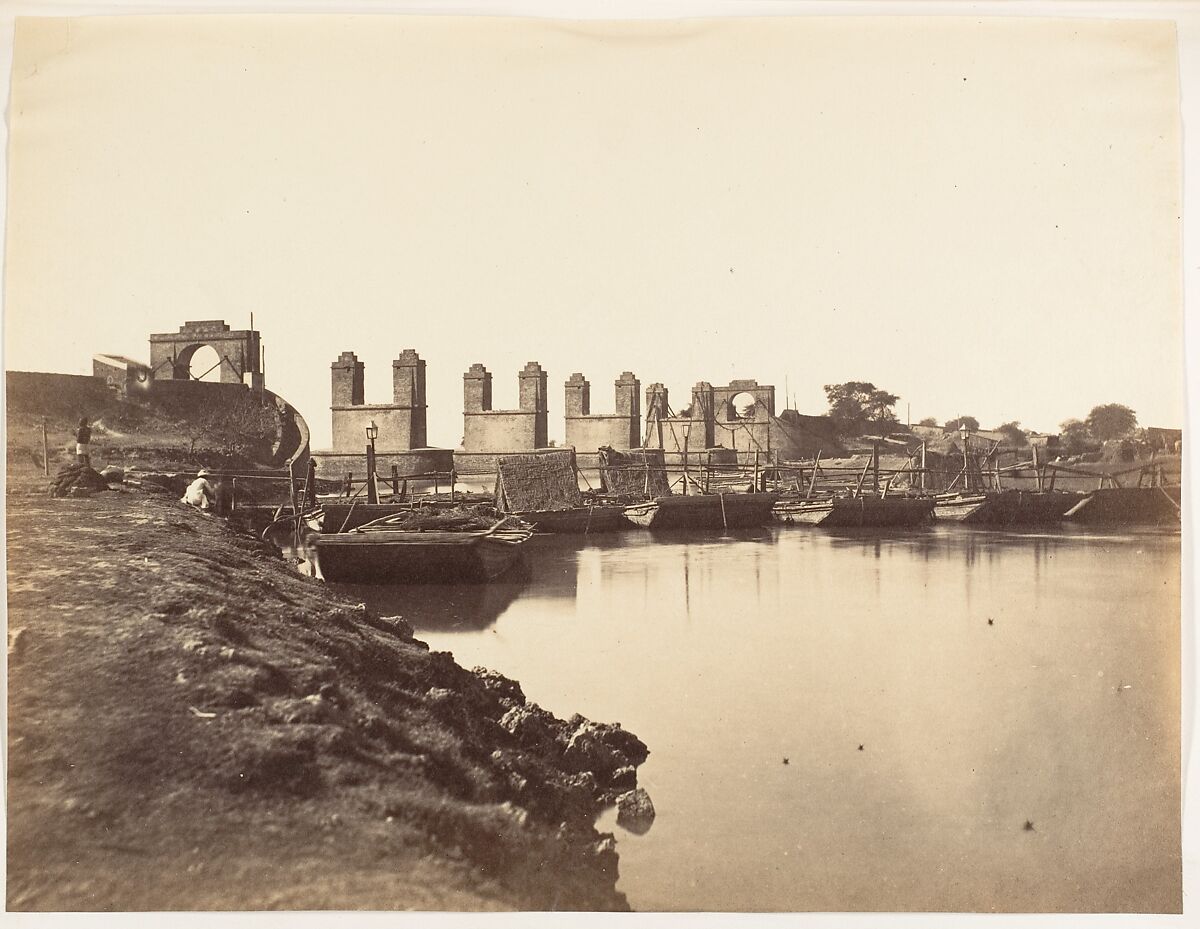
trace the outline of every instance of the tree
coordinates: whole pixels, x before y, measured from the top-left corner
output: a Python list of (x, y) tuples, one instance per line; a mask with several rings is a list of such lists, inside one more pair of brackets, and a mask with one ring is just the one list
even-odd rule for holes
[(1086, 450), (1091, 443), (1091, 439), (1087, 425), (1078, 419), (1069, 419), (1060, 424), (1060, 442), (1063, 452), (1069, 456), (1077, 455)]
[(996, 428), (996, 431), (1002, 434), (1007, 439), (1009, 444), (1015, 446), (1025, 446), (1028, 442), (1025, 431), (1021, 429), (1019, 421), (1011, 421), (1002, 424)]
[(1123, 438), (1131, 434), (1137, 426), (1137, 417), (1133, 410), (1121, 404), (1111, 403), (1093, 407), (1085, 421), (1088, 431), (1095, 440), (1102, 442), (1112, 439)]
[(892, 409), (900, 397), (877, 388), (871, 382), (848, 382), (841, 384), (823, 386), (829, 403), (829, 414), (840, 434), (848, 436), (861, 435), (869, 425), (896, 423), (898, 419)]
[(176, 428), (189, 439), (189, 451), (194, 455), (203, 438), (205, 447), (224, 454), (234, 454), (253, 459), (260, 459), (268, 455), (272, 441), (280, 434), (281, 424), (279, 411), (273, 404), (265, 403), (248, 392), (225, 404), (207, 406), (194, 415), (176, 421)]
[(977, 431), (979, 428), (979, 422), (974, 416), (961, 416), (954, 419), (947, 421), (943, 427), (946, 432), (952, 432), (957, 431), (964, 426), (971, 431)]
[(918, 425), (926, 427), (937, 427), (938, 425), (937, 420), (932, 417), (927, 417), (919, 421)]

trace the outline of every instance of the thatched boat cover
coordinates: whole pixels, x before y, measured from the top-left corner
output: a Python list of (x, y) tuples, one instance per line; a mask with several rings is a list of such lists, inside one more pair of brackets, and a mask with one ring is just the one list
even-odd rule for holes
[(584, 504), (580, 493), (573, 449), (560, 450), (502, 456), (498, 458), (495, 500), (497, 508), (504, 512), (515, 513), (542, 512), (568, 510)]
[(605, 494), (645, 496), (648, 492), (650, 497), (667, 496), (671, 494), (670, 484), (666, 471), (664, 450), (660, 449), (633, 449), (626, 452), (619, 452), (610, 448), (602, 448), (598, 450), (600, 456), (602, 489)]

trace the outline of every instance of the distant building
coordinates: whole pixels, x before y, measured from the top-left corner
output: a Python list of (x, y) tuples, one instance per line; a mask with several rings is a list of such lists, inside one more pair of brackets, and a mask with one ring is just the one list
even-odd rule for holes
[(1146, 440), (1154, 451), (1170, 453), (1179, 453), (1182, 449), (1182, 430), (1157, 427), (1146, 427), (1145, 432)]
[(935, 426), (913, 425), (910, 430), (913, 435), (920, 439), (928, 441), (940, 438), (944, 434), (944, 430), (942, 426)]
[(93, 376), (101, 379), (110, 387), (125, 395), (148, 391), (153, 378), (151, 368), (142, 362), (124, 356), (108, 354), (95, 354), (93, 358)]
[(685, 455), (692, 461), (700, 461), (710, 448), (728, 450), (744, 465), (757, 459), (763, 464), (812, 458), (819, 452), (828, 455), (844, 452), (831, 420), (824, 416), (808, 416), (789, 409), (775, 415), (775, 388), (752, 379), (740, 379), (719, 387), (703, 381), (693, 386), (690, 405), (677, 415), (670, 409), (667, 389), (661, 384), (651, 384), (646, 393), (647, 419), (644, 445), (648, 448), (662, 448), (671, 464), (681, 463)]

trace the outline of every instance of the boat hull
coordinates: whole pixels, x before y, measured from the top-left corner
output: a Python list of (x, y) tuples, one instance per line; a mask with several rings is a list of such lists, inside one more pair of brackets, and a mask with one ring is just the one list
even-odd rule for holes
[(770, 520), (772, 508), (778, 495), (767, 493), (747, 494), (719, 494), (666, 496), (625, 508), (624, 517), (636, 527), (653, 530), (747, 528), (763, 526)]
[(931, 498), (909, 497), (839, 497), (822, 500), (798, 500), (781, 502), (772, 510), (775, 520), (782, 523), (842, 528), (863, 527), (903, 527), (923, 524), (930, 519), (934, 502)]
[(1060, 521), (1068, 510), (1081, 501), (1081, 494), (1067, 491), (1038, 491), (1004, 490), (969, 494), (960, 494), (938, 498), (934, 513), (938, 520), (980, 525), (1035, 525)]
[(1105, 488), (1089, 492), (1065, 514), (1065, 518), (1075, 523), (1091, 525), (1149, 524), (1178, 523), (1180, 516), (1181, 487), (1130, 487), (1126, 488)]
[(624, 516), (625, 506), (608, 504), (557, 511), (523, 512), (514, 514), (523, 521), (530, 524), (540, 533), (573, 534), (587, 534), (622, 530), (628, 528), (628, 523)]
[(482, 582), (497, 578), (514, 567), (521, 558), (521, 546), (531, 536), (527, 531), (505, 532), (442, 532), (372, 531), (325, 534), (316, 540), (317, 561), (322, 577), (331, 582), (378, 584), (409, 582), (441, 583)]

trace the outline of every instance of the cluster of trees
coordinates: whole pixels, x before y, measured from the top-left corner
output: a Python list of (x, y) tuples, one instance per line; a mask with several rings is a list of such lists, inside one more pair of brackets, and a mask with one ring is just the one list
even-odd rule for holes
[(248, 392), (229, 403), (210, 406), (195, 414), (179, 419), (175, 424), (176, 430), (187, 437), (190, 443), (189, 452), (194, 455), (200, 446), (226, 454), (234, 454), (250, 458), (259, 457), (268, 452), (282, 425), (279, 412), (274, 404), (265, 402)]
[(1123, 439), (1133, 436), (1138, 425), (1135, 411), (1122, 404), (1110, 403), (1093, 407), (1084, 420), (1069, 419), (1060, 424), (1060, 439), (1064, 452), (1069, 455), (1078, 454), (1090, 446), (1114, 439)]
[(823, 388), (829, 403), (829, 416), (840, 434), (846, 436), (858, 436), (872, 428), (885, 427), (898, 422), (893, 408), (900, 397), (877, 388), (871, 382), (847, 382), (842, 384), (827, 385)]
[[(1060, 424), (1060, 441), (1065, 454), (1073, 455), (1110, 440), (1133, 437), (1137, 429), (1137, 418), (1135, 412), (1124, 404), (1110, 403), (1094, 406), (1085, 419), (1069, 419)], [(1011, 421), (996, 427), (993, 431), (1003, 433), (1012, 445), (1023, 445), (1027, 443), (1027, 435), (1018, 421)], [(955, 431), (964, 426), (973, 431), (980, 429), (979, 421), (974, 416), (961, 416), (946, 422), (943, 427), (947, 431)], [(931, 418), (921, 421), (922, 425), (937, 426), (936, 420)]]
[[(823, 386), (829, 405), (828, 415), (843, 436), (859, 436), (872, 429), (886, 428), (898, 421), (893, 409), (899, 397), (876, 387), (873, 383), (856, 381)], [(1079, 453), (1088, 447), (1114, 439), (1131, 437), (1137, 428), (1136, 412), (1123, 404), (1109, 403), (1093, 407), (1084, 420), (1070, 419), (1060, 424), (1060, 439), (1065, 453), (1069, 455)], [(1017, 420), (998, 425), (994, 431), (1004, 434), (1012, 445), (1027, 445), (1027, 435)], [(946, 431), (956, 431), (963, 427), (973, 431), (981, 429), (977, 417), (966, 415), (949, 420), (941, 427)], [(935, 419), (927, 418), (920, 421), (923, 426), (939, 426)]]
[[(1027, 444), (1027, 432), (1022, 429), (1019, 421), (1010, 421), (995, 427), (994, 431), (1003, 434), (1011, 445), (1019, 446)], [(957, 431), (964, 427), (971, 431), (976, 431), (980, 429), (980, 424), (977, 418), (968, 415), (955, 418), (948, 421), (941, 428), (949, 432)], [(929, 418), (921, 421), (921, 425), (934, 426), (938, 425), (935, 419)]]

